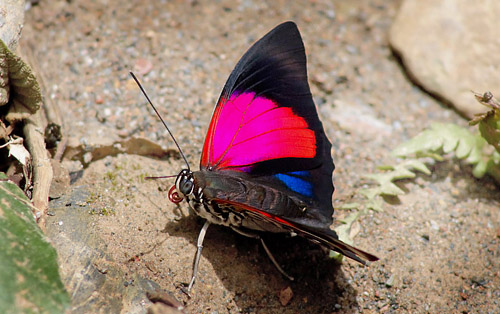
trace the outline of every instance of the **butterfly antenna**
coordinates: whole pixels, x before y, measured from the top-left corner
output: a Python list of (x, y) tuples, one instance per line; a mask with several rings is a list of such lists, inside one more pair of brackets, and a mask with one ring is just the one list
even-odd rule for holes
[(150, 176), (143, 178), (149, 180), (159, 179), (170, 178), (171, 178), (179, 176), (177, 175), (168, 175), (166, 176)]
[(165, 122), (162, 118), (158, 111), (150, 99), (142, 86), (136, 77), (133, 72), (129, 72), (137, 84), (147, 100), (161, 121), (167, 130), (173, 140), (179, 151), (179, 152), (187, 166), (187, 167), (190, 172), (190, 166), (180, 146)]

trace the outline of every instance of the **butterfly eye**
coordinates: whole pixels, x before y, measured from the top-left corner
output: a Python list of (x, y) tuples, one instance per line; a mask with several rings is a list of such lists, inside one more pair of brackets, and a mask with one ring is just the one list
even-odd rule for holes
[(180, 188), (180, 192), (185, 195), (188, 195), (192, 193), (193, 187), (194, 185), (192, 181), (188, 179), (181, 181), (179, 188)]

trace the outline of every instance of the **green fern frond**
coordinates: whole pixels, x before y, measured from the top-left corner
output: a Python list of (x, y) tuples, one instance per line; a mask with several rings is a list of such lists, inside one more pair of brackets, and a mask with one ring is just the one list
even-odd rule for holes
[(473, 175), (478, 178), (482, 178), (487, 173), (491, 175), (495, 178), (499, 178), (500, 168), (499, 158), (497, 157), (498, 153), (487, 152), (487, 146), (488, 142), (481, 135), (471, 133), (468, 129), (452, 124), (433, 123), (429, 129), (425, 130), (410, 140), (397, 147), (393, 152), (394, 155), (400, 157), (418, 157), (424, 155), (428, 156), (454, 153), (457, 158), (462, 159), (473, 166)]
[[(399, 180), (413, 178), (416, 176), (415, 172), (421, 172), (428, 175), (432, 173), (422, 161), (414, 159), (408, 159), (394, 166), (390, 165), (377, 167), (384, 173), (370, 174), (364, 175), (364, 177), (377, 182), (377, 186), (360, 189), (357, 193), (367, 199), (362, 203), (347, 203), (340, 207), (341, 209), (354, 211), (345, 218), (341, 220), (342, 224), (333, 229), (337, 232), (339, 239), (349, 244), (352, 244), (352, 226), (359, 217), (366, 214), (371, 210), (379, 212), (383, 212), (383, 200), (382, 196), (387, 195), (394, 196), (406, 194), (403, 190), (397, 186), (394, 182)], [(340, 261), (343, 258), (337, 253), (331, 251), (330, 256)]]
[(450, 153), (454, 151), (459, 159), (470, 158), (472, 162), (476, 160), (483, 155), (482, 150), (486, 142), (481, 136), (473, 134), (467, 129), (454, 124), (433, 123), (429, 129), (425, 130), (410, 140), (397, 147), (393, 152), (394, 156), (402, 157), (417, 156), (417, 154), (425, 154), (442, 152), (446, 154)]
[(360, 192), (369, 199), (373, 199), (378, 195), (389, 195), (394, 196), (406, 194), (395, 184), (393, 182), (398, 180), (414, 178), (416, 176), (415, 171), (418, 171), (428, 175), (431, 173), (430, 171), (424, 163), (415, 159), (410, 159), (394, 166), (389, 165), (377, 167), (381, 170), (385, 170), (387, 172), (381, 173), (363, 175), (367, 178), (376, 181), (380, 186), (366, 190)]

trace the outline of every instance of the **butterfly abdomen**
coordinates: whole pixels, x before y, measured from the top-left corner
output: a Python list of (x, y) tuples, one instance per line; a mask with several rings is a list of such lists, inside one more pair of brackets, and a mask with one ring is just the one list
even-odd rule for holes
[(202, 197), (198, 197), (194, 192), (192, 196), (186, 196), (186, 200), (187, 200), (190, 206), (197, 215), (215, 224), (222, 225), (229, 227), (232, 226), (237, 228), (241, 226), (241, 223), (244, 217), (232, 208), (232, 206), (222, 206), (218, 204), (212, 200), (205, 197), (201, 194)]

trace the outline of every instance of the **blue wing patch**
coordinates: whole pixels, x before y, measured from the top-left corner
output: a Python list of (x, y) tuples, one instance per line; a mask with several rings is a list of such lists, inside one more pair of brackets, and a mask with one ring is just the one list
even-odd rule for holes
[(313, 197), (313, 184), (307, 178), (311, 177), (310, 172), (306, 171), (294, 171), (296, 172), (291, 172), (275, 174), (274, 176), (282, 182), (291, 190), (305, 196), (309, 197)]

